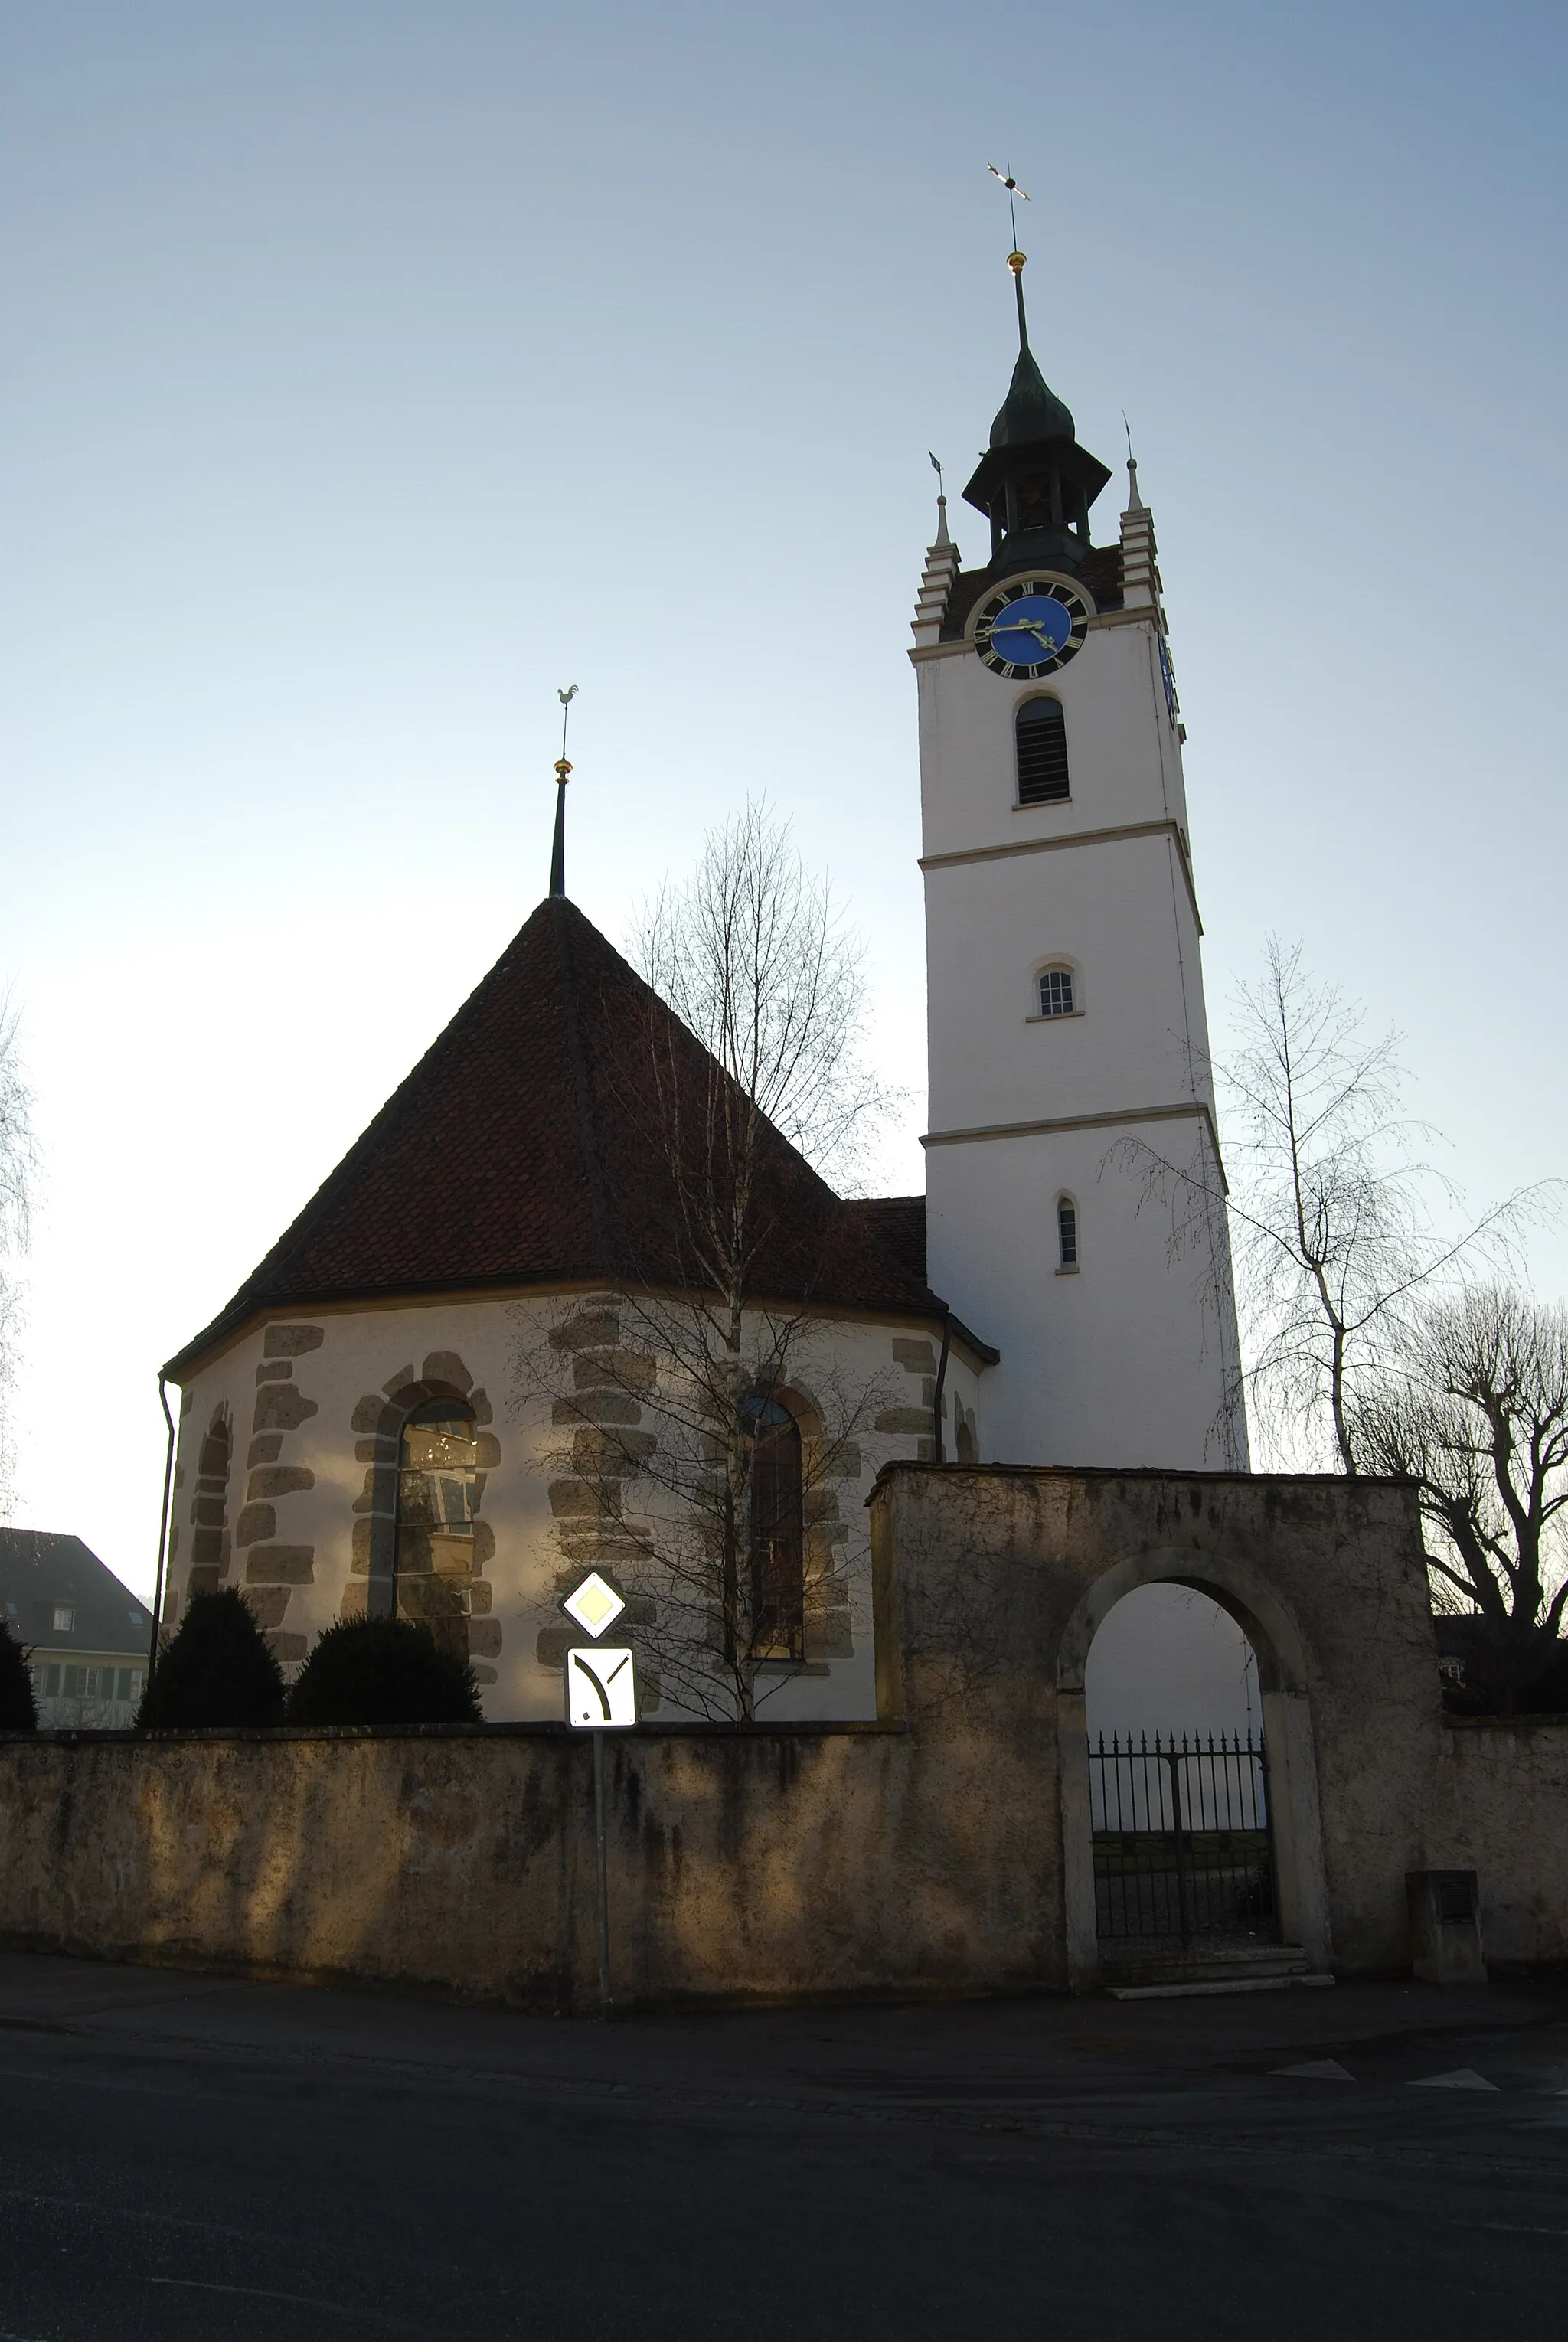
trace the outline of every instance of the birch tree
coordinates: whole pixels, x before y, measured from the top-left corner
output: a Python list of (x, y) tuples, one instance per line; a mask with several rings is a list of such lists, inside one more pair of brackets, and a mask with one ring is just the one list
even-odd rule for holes
[(1219, 1096), (1223, 1166), (1205, 1148), (1181, 1165), (1136, 1142), (1122, 1150), (1140, 1166), (1148, 1193), (1171, 1203), (1174, 1245), (1189, 1246), (1217, 1207), (1229, 1216), (1246, 1386), (1254, 1423), (1275, 1455), (1302, 1465), (1328, 1456), (1347, 1475), (1363, 1468), (1355, 1447), (1358, 1411), (1396, 1375), (1418, 1316), (1474, 1278), (1511, 1266), (1514, 1238), (1526, 1222), (1554, 1211), (1557, 1182), (1522, 1188), (1473, 1219), (1463, 1215), (1455, 1188), (1426, 1157), (1435, 1134), (1405, 1112), (1396, 1035), (1368, 1033), (1363, 1011), (1306, 971), (1300, 944), (1287, 950), (1270, 938), (1262, 978), (1239, 989), (1235, 1046), (1224, 1059), (1204, 1062)]

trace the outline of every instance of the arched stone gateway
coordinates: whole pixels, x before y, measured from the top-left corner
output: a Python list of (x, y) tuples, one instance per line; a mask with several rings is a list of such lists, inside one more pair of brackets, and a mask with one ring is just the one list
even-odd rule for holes
[(1099, 1982), (1101, 1959), (1092, 1852), (1090, 1759), (1084, 1677), (1093, 1637), (1120, 1601), (1138, 1587), (1162, 1583), (1182, 1585), (1208, 1596), (1235, 1621), (1256, 1657), (1269, 1768), (1278, 1930), (1284, 1944), (1301, 1947), (1311, 1970), (1325, 1970), (1333, 1956), (1304, 1640), (1296, 1618), (1253, 1563), (1210, 1552), (1195, 1566), (1192, 1546), (1155, 1546), (1109, 1565), (1082, 1596), (1065, 1626), (1057, 1652), (1056, 1680), (1065, 1935), (1070, 1975), (1075, 1989)]
[(1442, 1698), (1418, 1517), (1406, 1485), (1359, 1479), (1033, 1467), (895, 1466), (884, 1472), (873, 1498), (881, 1716), (905, 1727), (930, 1842), (942, 1855), (928, 1881), (934, 1911), (986, 1913), (970, 1956), (998, 1983), (1087, 1990), (1100, 1983), (1084, 1673), (1094, 1636), (1118, 1602), (1136, 1588), (1164, 1582), (1196, 1589), (1229, 1613), (1254, 1651), (1268, 1756), (1280, 1935), (1311, 1970), (1359, 1974), (1396, 1971), (1408, 1962), (1404, 1874), (1434, 1862), (1443, 1834), (1436, 1787)]

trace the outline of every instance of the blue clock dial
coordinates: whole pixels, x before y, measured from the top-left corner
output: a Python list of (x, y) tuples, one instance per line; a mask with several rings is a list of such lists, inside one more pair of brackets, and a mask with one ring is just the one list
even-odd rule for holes
[(1020, 580), (990, 596), (979, 611), (974, 630), (975, 649), (987, 666), (1005, 678), (1035, 676), (1054, 671), (1074, 655), (1087, 633), (1088, 609), (1081, 596), (1064, 581)]

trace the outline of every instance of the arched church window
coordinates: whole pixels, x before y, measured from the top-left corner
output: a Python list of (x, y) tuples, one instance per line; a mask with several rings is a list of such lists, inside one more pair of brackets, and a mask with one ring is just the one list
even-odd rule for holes
[(1059, 700), (1042, 696), (1024, 700), (1015, 713), (1017, 802), (1022, 806), (1065, 799), (1071, 794), (1064, 710)]
[(223, 1576), (225, 1559), (225, 1534), (228, 1526), (227, 1499), (232, 1460), (232, 1427), (222, 1411), (215, 1416), (199, 1448), (195, 1490), (192, 1506), (193, 1536), (187, 1596), (216, 1591)]
[(1039, 978), (1039, 1015), (1044, 1018), (1074, 1015), (1076, 1009), (1076, 990), (1074, 970), (1063, 966), (1054, 966), (1041, 971)]
[(478, 1452), (474, 1416), (460, 1404), (436, 1400), (418, 1408), (403, 1426), (399, 1458), (394, 1574), (396, 1616), (426, 1626), (439, 1645), (464, 1659), (468, 1656), (468, 1621), (474, 1570), (474, 1527), (478, 1489)]
[(1059, 1271), (1075, 1270), (1079, 1265), (1079, 1245), (1077, 1212), (1075, 1203), (1069, 1197), (1064, 1196), (1058, 1198), (1056, 1211), (1059, 1261)]
[(804, 1658), (804, 1500), (802, 1441), (799, 1426), (792, 1413), (776, 1399), (758, 1397), (747, 1403), (746, 1413), (754, 1442), (751, 1477), (749, 1537), (752, 1612), (752, 1658), (796, 1662)]

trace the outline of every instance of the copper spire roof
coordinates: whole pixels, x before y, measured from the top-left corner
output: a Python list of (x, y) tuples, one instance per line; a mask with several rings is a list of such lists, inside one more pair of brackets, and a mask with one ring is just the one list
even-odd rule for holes
[[(719, 1070), (707, 1052), (573, 903), (553, 896), (539, 907), (310, 1202), (217, 1317), (171, 1360), (165, 1372), (176, 1380), (214, 1344), (257, 1316), (337, 1302), (444, 1291), (594, 1282), (689, 1285), (698, 1281), (682, 1203), (703, 1176), (699, 1151)], [(771, 1124), (763, 1126), (749, 1289), (760, 1298), (928, 1318), (944, 1313), (904, 1244), (885, 1243), (875, 1209), (840, 1199)], [(680, 1127), (684, 1177), (672, 1162), (671, 1130)]]

